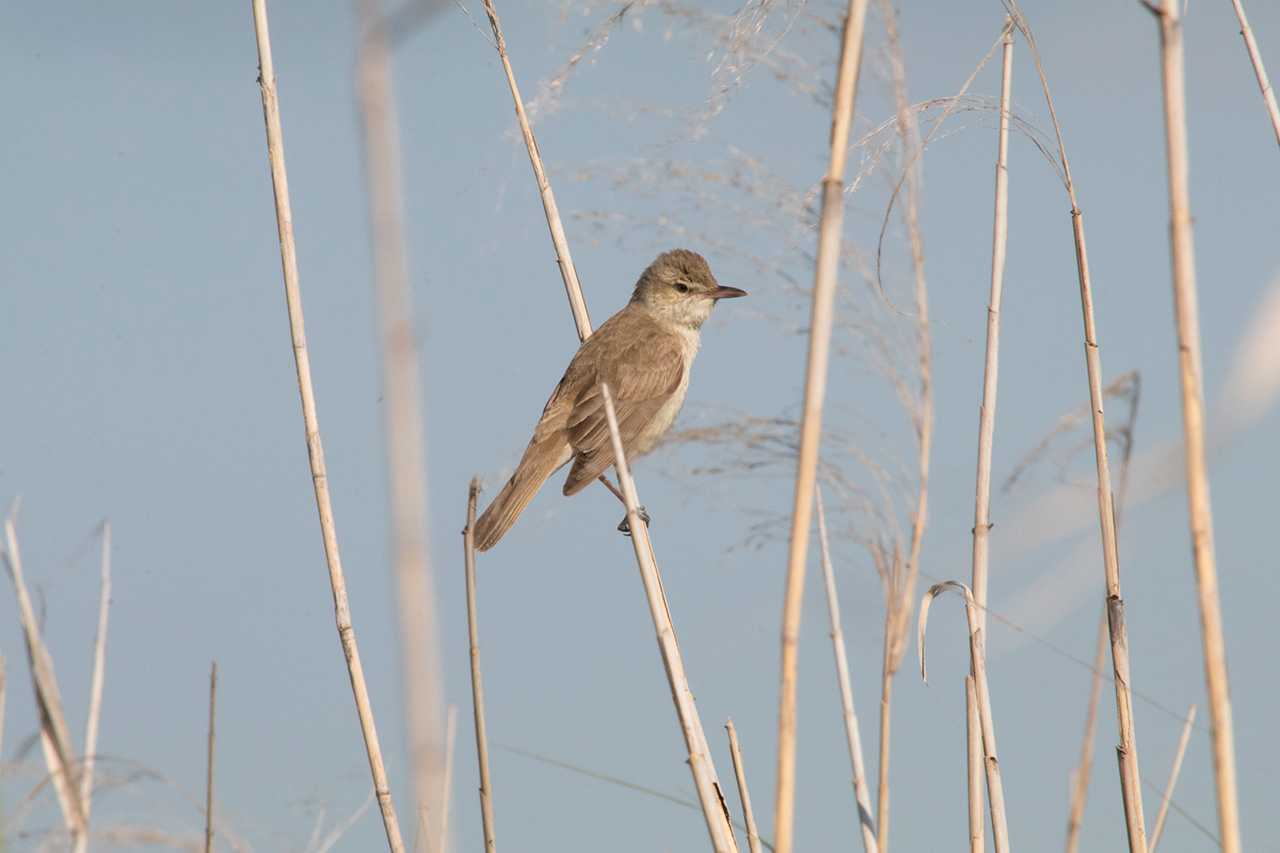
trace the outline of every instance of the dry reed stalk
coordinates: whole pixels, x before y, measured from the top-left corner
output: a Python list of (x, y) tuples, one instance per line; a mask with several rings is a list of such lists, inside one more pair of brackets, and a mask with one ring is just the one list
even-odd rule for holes
[(1277, 139), (1277, 143), (1280, 144), (1280, 111), (1274, 90), (1268, 78), (1262, 58), (1251, 28), (1248, 22), (1241, 0), (1231, 0), (1241, 29), (1241, 34), (1260, 88), (1272, 127)]
[(1237, 853), (1241, 850), (1233, 725), (1215, 551), (1204, 423), (1203, 377), (1192, 222), (1189, 191), (1183, 32), (1177, 0), (1164, 0), (1163, 8), (1157, 11), (1160, 32), (1170, 207), (1170, 236), (1179, 370), (1182, 399), (1189, 522), (1196, 577), (1210, 718), (1220, 835), (1225, 853)]
[(715, 853), (737, 853), (738, 848), (692, 692), (688, 682), (647, 527), (638, 514), (639, 498), (624, 453), (612, 397), (607, 384), (601, 383), (601, 390), (613, 447), (616, 470), (632, 533), (632, 542), (678, 716), (688, 752), (688, 762)]
[(347, 667), (373, 782), (390, 850), (396, 853), (404, 852), (404, 844), (396, 815), (354, 630), (336, 533), (312, 382), (301, 297), (279, 108), (265, 0), (252, 0), (259, 59), (259, 78), (266, 130), (268, 157), (271, 169), (286, 299), (311, 475), (334, 605), (336, 627)]
[[(358, 43), (357, 60), (357, 98), (361, 120), (382, 366), (385, 444), (391, 524), (390, 534), (397, 602), (406, 731), (415, 804), (420, 809), (440, 809), (444, 800), (441, 695), (433, 572), (428, 557), (425, 438), (420, 397), (421, 384), (404, 234), (399, 140), (387, 29), (382, 14), (380, 0), (357, 0)], [(435, 853), (438, 833), (427, 833), (427, 851)]]
[(841, 697), (842, 713), (852, 771), (852, 778), (860, 833), (865, 853), (878, 853), (878, 843), (872, 815), (858, 721), (854, 703), (833, 567), (830, 553), (821, 487), (816, 487), (816, 504), (821, 561), (823, 571), (838, 685)]
[(736, 729), (731, 718), (726, 721), (725, 727), (727, 732), (736, 780), (743, 811), (744, 823), (748, 843), (749, 853), (762, 853), (762, 847), (755, 820), (748, 787)]
[(467, 520), (463, 533), (465, 575), (474, 725), (480, 784), (479, 789), (485, 853), (492, 853), (496, 850), (495, 827), (483, 685), (480, 664), (477, 611), (475, 553), (473, 530), (480, 484), (478, 478), (473, 478), (468, 487)]
[(791, 853), (793, 844), (796, 767), (796, 704), (798, 649), (805, 572), (818, 460), (837, 274), (839, 268), (843, 215), (843, 181), (860, 64), (867, 0), (849, 0), (844, 25), (832, 116), (829, 167), (822, 181), (822, 198), (801, 426), (782, 621), (776, 802), (775, 807), (775, 843), (778, 853)]
[(998, 384), (1000, 313), (1007, 246), (1008, 210), (1008, 139), (1011, 99), (1013, 44), (1012, 21), (1007, 21), (1002, 50), (1001, 90), (997, 150), (990, 294), (987, 312), (983, 391), (980, 409), (976, 491), (972, 551), (972, 587), (979, 610), (981, 624), (985, 629), (987, 598), (989, 554), (991, 471)]
[(1193, 704), (1189, 708), (1176, 750), (1168, 781), (1164, 790), (1154, 826), (1150, 836), (1149, 849), (1150, 853), (1155, 853), (1167, 816), (1172, 800), (1172, 796), (1178, 780), (1197, 712), (1197, 707)]
[(981, 737), (981, 726), (977, 704), (976, 689), (973, 677), (969, 675), (965, 679), (966, 713), (966, 751), (967, 763), (966, 767), (969, 846), (971, 853), (982, 853), (985, 849), (985, 837), (982, 793), (983, 777), (983, 755)]
[(19, 616), (24, 635), (33, 687), (40, 720), (39, 737), (47, 768), (63, 815), (65, 828), (75, 848), (83, 844), (89, 830), (72, 765), (74, 752), (53, 667), (53, 661), (40, 633), (39, 625), (25, 581), (14, 521), (11, 515), (4, 522), (6, 560), (19, 604)]
[[(538, 186), (548, 225), (579, 339), (583, 340), (591, 334), (592, 328), (574, 265), (572, 261), (560, 216), (525, 109), (509, 58), (499, 19), (491, 0), (484, 0), (485, 9), (512, 97), (518, 121)], [(685, 734), (696, 739), (699, 752), (708, 756), (708, 766), (721, 806), (728, 842), (736, 847), (713, 767), (709, 763), (710, 749), (700, 722)], [(649, 547), (651, 562), (656, 562)], [(644, 536), (647, 543), (647, 530)]]
[[(592, 328), (557, 206), (525, 109), (509, 58), (499, 19), (491, 0), (484, 0), (485, 11), (495, 38), (495, 42), (513, 100), (514, 107), (538, 187), (561, 274), (579, 338), (583, 340), (591, 334)], [(720, 804), (728, 842), (736, 851), (736, 846), (713, 766), (709, 764), (710, 748), (700, 723), (685, 732), (697, 741), (697, 750), (707, 756), (708, 768)], [(649, 551), (650, 561), (656, 564), (650, 546)], [(713, 842), (717, 836), (713, 830)]]
[(1005, 0), (1007, 10), (1024, 36), (1036, 67), (1055, 134), (1064, 185), (1069, 199), (1083, 322), (1087, 374), (1098, 486), (1097, 495), (1107, 597), (1107, 608), (1116, 698), (1119, 739), (1117, 750), (1129, 848), (1129, 853), (1147, 853), (1140, 775), (1134, 729), (1128, 642), (1120, 584), (1120, 573), (1115, 514), (1103, 404), (1102, 373), (1093, 304), (1093, 293), (1087, 254), (1082, 212), (1079, 205), (1059, 121), (1035, 39), (1015, 0)]
[(213, 825), (214, 785), (214, 766), (216, 727), (217, 664), (214, 660), (211, 664), (209, 686), (209, 707), (207, 737), (205, 824), (205, 838), (204, 847), (205, 853), (212, 853), (214, 832)]
[[(928, 295), (924, 267), (924, 242), (919, 220), (920, 164), (923, 148), (916, 117), (908, 98), (905, 66), (897, 24), (897, 12), (890, 0), (879, 0), (885, 27), (896, 111), (896, 126), (902, 147), (904, 165), (903, 176), (894, 193), (905, 184), (906, 200), (903, 217), (909, 242), (914, 283), (919, 389), (915, 405), (909, 408), (917, 441), (918, 486), (905, 561), (895, 552), (893, 563), (897, 567), (888, 576), (881, 682), (881, 705), (876, 828), (880, 853), (888, 853), (890, 824), (890, 743), (892, 683), (905, 652), (912, 602), (914, 597), (927, 514), (933, 425), (932, 362)], [(902, 382), (898, 391), (903, 400), (910, 399)], [(877, 247), (877, 285), (881, 252)], [(887, 209), (880, 241), (889, 218)]]
[[(80, 798), (85, 811), (85, 821), (89, 823), (92, 807), (92, 795), (105, 675), (105, 659), (111, 591), (111, 526), (109, 521), (103, 521), (101, 528), (100, 589), (97, 631), (95, 637), (89, 703), (84, 744), (84, 760), (80, 781)], [(78, 850), (87, 849), (87, 833), (82, 839)]]
[(445, 755), (439, 825), (437, 850), (444, 851), (449, 849), (449, 816), (456, 734), (457, 716), (457, 705), (449, 704), (446, 715), (445, 748)]
[(959, 591), (965, 599), (971, 663), (971, 675), (974, 682), (979, 722), (981, 727), (988, 800), (990, 810), (993, 842), (996, 853), (1007, 853), (1009, 846), (1003, 789), (996, 749), (996, 743), (985, 661), (985, 635), (971, 590), (965, 584), (955, 581), (946, 581), (932, 586), (921, 600), (918, 622), (917, 643), (922, 680), (928, 681), (925, 660), (925, 636), (929, 609), (933, 598), (948, 589)]
[(538, 187), (555, 252), (579, 339), (584, 341), (592, 332), (591, 323), (551, 186), (546, 174), (533, 132), (528, 119), (507, 51), (499, 20), (492, 0), (482, 0), (494, 36), (497, 49), (513, 99), (515, 111)]
[[(335, 847), (342, 838), (363, 816), (374, 799), (371, 792), (361, 805), (341, 822), (337, 824), (329, 834), (322, 840), (317, 838), (315, 845), (308, 847), (308, 853), (326, 853)], [(316, 830), (317, 836), (321, 827), (317, 826)]]
[(1079, 763), (1073, 773), (1072, 794), (1067, 828), (1066, 853), (1077, 853), (1079, 838), (1091, 775), (1097, 719), (1108, 633), (1108, 620), (1105, 608), (1099, 621), (1089, 701)]

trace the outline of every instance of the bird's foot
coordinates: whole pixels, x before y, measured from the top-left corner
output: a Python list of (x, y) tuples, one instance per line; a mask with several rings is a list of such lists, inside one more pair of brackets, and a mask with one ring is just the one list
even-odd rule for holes
[[(617, 525), (617, 530), (626, 536), (630, 537), (632, 533), (628, 517), (624, 517), (622, 521)], [(651, 519), (644, 506), (637, 507), (637, 514), (647, 527), (650, 523)]]

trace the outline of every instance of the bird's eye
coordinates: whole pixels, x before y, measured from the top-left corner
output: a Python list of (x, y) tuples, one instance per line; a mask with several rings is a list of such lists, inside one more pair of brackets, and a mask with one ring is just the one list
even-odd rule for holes
[(688, 293), (689, 287), (686, 283), (682, 282), (678, 282), (674, 284), (675, 289), (681, 294)]

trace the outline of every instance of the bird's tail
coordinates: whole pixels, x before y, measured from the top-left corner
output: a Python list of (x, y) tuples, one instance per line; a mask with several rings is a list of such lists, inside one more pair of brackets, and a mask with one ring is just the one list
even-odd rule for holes
[(475, 545), (479, 551), (488, 551), (508, 531), (550, 475), (568, 461), (571, 452), (561, 435), (541, 442), (530, 442), (515, 472), (477, 521), (475, 531)]

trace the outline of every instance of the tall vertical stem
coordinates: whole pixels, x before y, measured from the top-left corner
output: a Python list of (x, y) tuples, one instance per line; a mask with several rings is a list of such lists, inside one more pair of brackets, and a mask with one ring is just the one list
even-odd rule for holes
[[(390, 536), (396, 594), (406, 732), (417, 813), (441, 812), (444, 802), (441, 691), (435, 613), (434, 576), (428, 557), (425, 439), (421, 400), (421, 380), (404, 233), (399, 132), (393, 91), (390, 49), (380, 0), (356, 0), (360, 31), (357, 65), (357, 96), (362, 122), (374, 280), (382, 360), (385, 447), (391, 520)], [(434, 829), (425, 833), (428, 853), (438, 853), (440, 834)], [(434, 822), (445, 820), (439, 813)]]
[(986, 340), (982, 402), (980, 408), (976, 492), (972, 548), (972, 585), (981, 625), (986, 628), (989, 550), (991, 470), (998, 382), (1000, 313), (1007, 246), (1008, 204), (1008, 173), (1007, 164), (1012, 75), (1013, 39), (1012, 23), (1008, 22), (1003, 43), (1000, 109), (995, 176), (995, 190), (990, 295), (987, 309)]
[(1097, 717), (1108, 637), (1108, 618), (1104, 609), (1099, 621), (1090, 692), (1086, 716), (1086, 721), (1079, 762), (1073, 775), (1066, 843), (1066, 853), (1077, 853), (1087, 793), (1090, 783), (1097, 723)]
[(474, 478), (468, 488), (467, 521), (464, 531), (464, 559), (474, 724), (479, 777), (479, 788), (485, 853), (494, 853), (496, 845), (492, 784), (491, 780), (483, 683), (481, 674), (478, 629), (474, 529), (479, 482)]
[(334, 604), (335, 622), (347, 667), (370, 768), (375, 794), (379, 804), (390, 851), (400, 853), (405, 850), (384, 764), (371, 703), (358, 650), (338, 544), (312, 382), (301, 297), (279, 108), (265, 0), (253, 0), (253, 11), (259, 58), (259, 77), (267, 139), (267, 149), (272, 177), (287, 308), (312, 481)]
[(820, 551), (831, 631), (831, 636), (847, 744), (851, 763), (852, 777), (859, 828), (865, 853), (878, 853), (878, 845), (872, 816), (859, 728), (854, 702), (833, 566), (830, 554), (822, 492), (818, 488), (816, 498)]
[(985, 846), (983, 795), (984, 759), (982, 747), (981, 730), (974, 679), (970, 674), (965, 680), (966, 715), (967, 797), (969, 846), (971, 853), (983, 853)]
[(1170, 235), (1179, 373), (1182, 401), (1189, 523), (1197, 586), (1206, 681), (1210, 709), (1212, 746), (1221, 841), (1225, 853), (1237, 853), (1241, 850), (1233, 727), (1223, 626), (1213, 536), (1213, 522), (1205, 447), (1203, 376), (1191, 211), (1189, 192), (1183, 33), (1178, 0), (1165, 0), (1159, 17), (1170, 203)]
[(1093, 301), (1093, 291), (1086, 246), (1082, 212), (1078, 201), (1059, 121), (1035, 38), (1014, 0), (1005, 0), (1006, 6), (1027, 43), (1035, 63), (1055, 133), (1063, 181), (1071, 206), (1070, 212), (1081, 306), (1097, 480), (1097, 500), (1107, 597), (1106, 602), (1114, 678), (1119, 739), (1117, 750), (1129, 848), (1130, 853), (1147, 853), (1147, 847), (1133, 713), (1128, 645), (1120, 583), (1120, 569), (1116, 530), (1116, 520), (1105, 424), (1102, 372)]
[(843, 221), (843, 181), (860, 64), (867, 0), (848, 0), (833, 107), (829, 168), (822, 182), (822, 208), (819, 231), (802, 417), (782, 621), (775, 832), (776, 853), (792, 853), (796, 772), (796, 694), (799, 630), (818, 456)]

